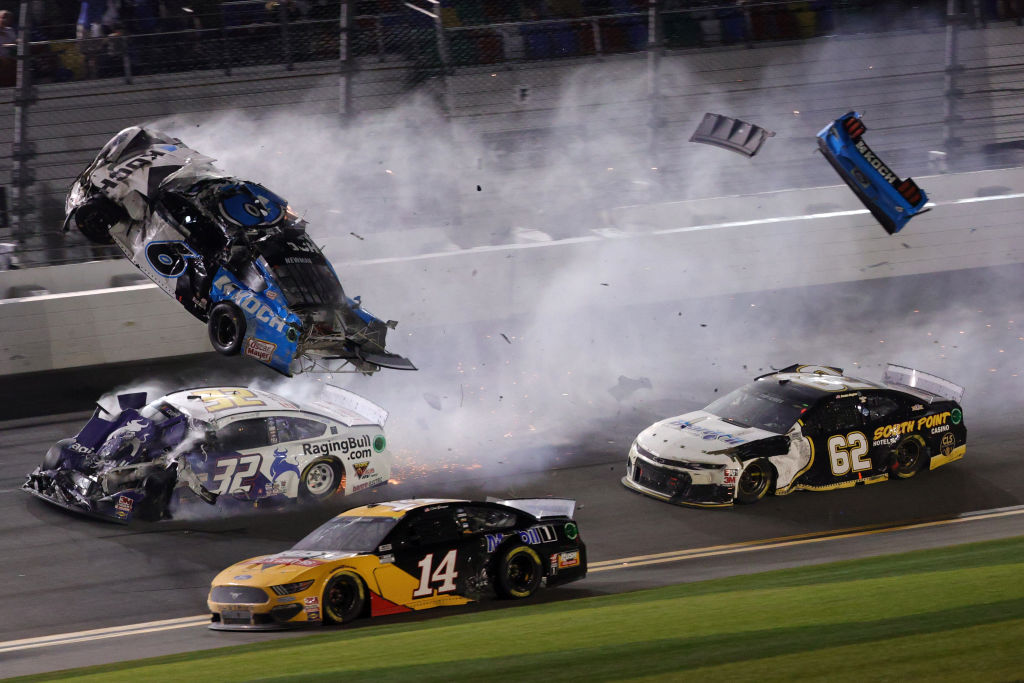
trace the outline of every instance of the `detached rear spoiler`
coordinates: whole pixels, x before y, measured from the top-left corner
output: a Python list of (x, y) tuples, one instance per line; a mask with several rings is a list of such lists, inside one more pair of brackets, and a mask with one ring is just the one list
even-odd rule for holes
[(388, 411), (366, 398), (332, 385), (324, 384), (319, 402), (323, 403), (337, 410), (354, 415), (369, 423), (383, 427), (388, 418)]
[(741, 120), (714, 113), (706, 113), (695, 132), (690, 136), (690, 141), (713, 145), (751, 157), (757, 153), (767, 137), (775, 136), (774, 132)]
[(554, 517), (564, 517), (573, 518), (576, 502), (574, 499), (546, 498), (502, 499), (494, 497), (487, 497), (486, 501), (506, 505), (526, 512), (540, 519)]
[(888, 385), (893, 385), (903, 388), (915, 389), (932, 395), (959, 403), (962, 399), (965, 389), (962, 387), (942, 378), (907, 367), (889, 363), (883, 377), (883, 382)]

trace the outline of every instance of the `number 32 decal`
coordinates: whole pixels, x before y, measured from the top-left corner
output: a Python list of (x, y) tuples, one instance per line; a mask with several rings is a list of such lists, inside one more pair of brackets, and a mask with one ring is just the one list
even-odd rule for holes
[(844, 435), (836, 435), (829, 437), (827, 442), (832, 473), (836, 476), (841, 476), (854, 472), (860, 472), (871, 468), (871, 459), (862, 459), (867, 453), (869, 448), (867, 438), (862, 432), (857, 431)]

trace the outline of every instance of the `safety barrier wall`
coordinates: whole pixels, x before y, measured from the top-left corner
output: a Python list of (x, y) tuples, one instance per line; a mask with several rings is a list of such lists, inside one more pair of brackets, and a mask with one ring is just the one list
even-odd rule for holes
[[(349, 293), (362, 293), (371, 310), (401, 322), (391, 339), (395, 349), (414, 356), (416, 329), (444, 323), (450, 325), (519, 315), (542, 309), (548, 315), (569, 315), (581, 308), (618, 307), (734, 293), (1024, 262), (1024, 228), (1016, 218), (1024, 208), (1024, 198), (1010, 191), (1024, 186), (1024, 168), (918, 179), (942, 203), (932, 212), (919, 217), (899, 235), (890, 237), (861, 209), (845, 187), (617, 209), (608, 219), (615, 228), (560, 242), (522, 244), (347, 263), (336, 261)], [(0, 302), (0, 375), (196, 353), (210, 350), (204, 327), (152, 284), (109, 290), (46, 296)], [(827, 207), (832, 216), (807, 215)], [(593, 281), (580, 282), (581, 273)]]

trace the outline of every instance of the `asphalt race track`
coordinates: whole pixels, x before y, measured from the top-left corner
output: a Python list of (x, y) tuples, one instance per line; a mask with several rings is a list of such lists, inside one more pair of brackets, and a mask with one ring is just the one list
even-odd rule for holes
[[(453, 339), (481, 339), (459, 363), (467, 378), (454, 388), (438, 384), (446, 369), (426, 366), (417, 374), (375, 376), (355, 386), (392, 410), (389, 438), (396, 457), (395, 484), (323, 507), (257, 511), (217, 518), (201, 503), (165, 522), (124, 527), (75, 517), (18, 490), (51, 443), (78, 430), (97, 394), (139, 377), (188, 384), (239, 380), (212, 356), (119, 366), (99, 372), (68, 371), (0, 380), (3, 396), (17, 396), (18, 419), (0, 423), (0, 569), (7, 587), (0, 629), (0, 672), (7, 676), (290, 636), (286, 634), (228, 634), (211, 632), (198, 624), (211, 576), (241, 558), (288, 547), (298, 534), (352, 504), (414, 496), (569, 496), (579, 500), (577, 515), (594, 569), (585, 581), (539, 595), (536, 600), (558, 600), (795, 565), (1024, 533), (1024, 515), (1013, 512), (982, 520), (876, 533), (880, 527), (1024, 504), (1024, 464), (1020, 455), (1024, 310), (1016, 294), (1024, 267), (1009, 265), (631, 307), (607, 320), (629, 319), (622, 352), (580, 382), (605, 388), (561, 411), (559, 401), (573, 401), (570, 381), (552, 382), (550, 371), (492, 376), (498, 387), (477, 386), (471, 373), (487, 366), (514, 363), (522, 341), (514, 332), (535, 322), (511, 319), (416, 330), (419, 348), (444, 348)], [(834, 363), (868, 379), (878, 379), (886, 360), (905, 362), (964, 384), (968, 453), (963, 461), (905, 481), (825, 493), (799, 493), (729, 510), (677, 508), (633, 493), (620, 485), (626, 449), (635, 434), (655, 419), (693, 409), (761, 371), (795, 362)], [(644, 555), (808, 535), (811, 541), (652, 563)], [(131, 629), (128, 635), (78, 633), (180, 618), (185, 621)], [(872, 533), (817, 541), (822, 534), (867, 526)], [(80, 634), (53, 644), (32, 639), (60, 634)], [(249, 364), (244, 367), (258, 381), (274, 381)], [(522, 418), (534, 400), (545, 414)], [(433, 620), (444, 611), (404, 617)]]

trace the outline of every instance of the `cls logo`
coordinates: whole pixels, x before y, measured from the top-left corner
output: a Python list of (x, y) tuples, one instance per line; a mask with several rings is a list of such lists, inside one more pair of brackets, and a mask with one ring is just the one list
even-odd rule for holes
[(174, 279), (180, 277), (186, 270), (188, 258), (198, 258), (198, 254), (189, 247), (184, 241), (176, 240), (174, 241), (153, 241), (146, 245), (145, 254), (148, 262), (155, 271), (166, 278)]

